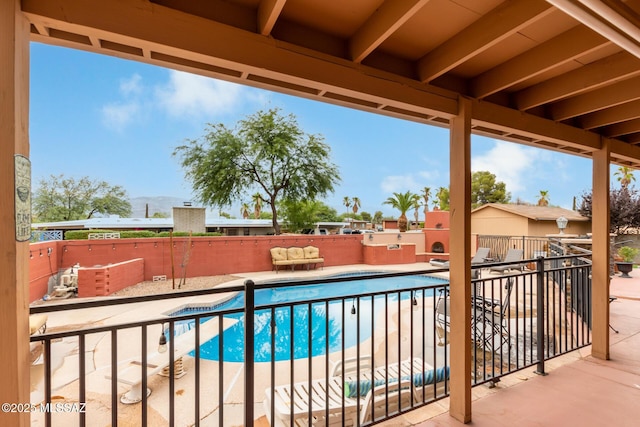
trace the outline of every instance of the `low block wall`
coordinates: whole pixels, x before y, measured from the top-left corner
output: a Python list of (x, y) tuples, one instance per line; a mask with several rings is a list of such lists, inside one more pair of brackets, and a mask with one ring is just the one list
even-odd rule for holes
[[(70, 267), (78, 263), (81, 268), (103, 268), (107, 265), (111, 266), (137, 259), (143, 259), (143, 277), (138, 280), (137, 269), (135, 283), (163, 275), (170, 279), (174, 269), (176, 277), (187, 277), (210, 276), (247, 272), (268, 271), (273, 269), (269, 249), (275, 246), (287, 247), (294, 246), (302, 247), (312, 245), (319, 248), (321, 257), (325, 259), (325, 266), (363, 264), (362, 235), (283, 235), (281, 236), (228, 236), (212, 237), (174, 238), (172, 244), (168, 238), (111, 239), (107, 240), (74, 240), (52, 241), (30, 245), (31, 257), (29, 267), (29, 285), (30, 303), (41, 298), (48, 293), (47, 284), (49, 279), (61, 269)], [(95, 290), (79, 290), (80, 296), (96, 295)], [(113, 285), (109, 284), (110, 292), (115, 292)]]
[(78, 271), (78, 297), (106, 296), (132, 285), (144, 281), (144, 259), (139, 258), (132, 260), (105, 266), (91, 267), (81, 267)]
[(416, 244), (389, 244), (387, 245), (379, 244), (377, 245), (369, 245), (363, 246), (364, 258), (365, 264), (374, 265), (397, 264), (401, 264), (416, 263)]

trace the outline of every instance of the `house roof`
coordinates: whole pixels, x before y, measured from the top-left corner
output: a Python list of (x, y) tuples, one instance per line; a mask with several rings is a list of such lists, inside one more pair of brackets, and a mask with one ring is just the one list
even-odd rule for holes
[[(31, 228), (38, 229), (130, 229), (141, 228), (145, 229), (164, 228), (174, 228), (173, 218), (130, 218), (108, 217), (101, 217), (79, 220), (42, 223), (33, 223)], [(228, 228), (233, 227), (266, 228), (272, 227), (272, 221), (269, 219), (265, 220), (247, 219), (212, 218), (205, 221), (205, 227), (224, 227)]]
[(562, 215), (570, 221), (575, 221), (584, 222), (589, 221), (589, 218), (582, 216), (578, 212), (558, 207), (530, 205), (508, 204), (489, 203), (479, 207), (472, 211), (472, 214), (485, 209), (493, 208), (538, 221), (554, 221)]

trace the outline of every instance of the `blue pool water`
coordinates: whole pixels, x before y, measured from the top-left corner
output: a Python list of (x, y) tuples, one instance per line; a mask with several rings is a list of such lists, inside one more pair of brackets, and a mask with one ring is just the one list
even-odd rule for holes
[[(293, 359), (308, 358), (310, 351), (312, 356), (324, 355), (327, 350), (327, 338), (329, 352), (341, 350), (344, 330), (344, 349), (351, 347), (357, 343), (357, 319), (351, 313), (352, 305), (356, 305), (360, 320), (360, 341), (364, 340), (371, 336), (371, 321), (372, 313), (384, 308), (385, 298), (381, 296), (375, 298), (372, 305), (371, 297), (360, 299), (359, 307), (350, 299), (343, 304), (341, 300), (327, 304), (323, 303), (313, 304), (309, 311), (309, 304), (303, 304), (278, 308), (274, 311), (275, 329), (275, 361), (290, 360), (292, 351), (291, 347), (293, 338)], [(399, 294), (401, 299), (411, 298), (411, 289), (424, 287), (433, 284), (447, 284), (446, 280), (428, 276), (404, 276), (391, 278), (370, 279), (314, 285), (301, 285), (282, 288), (258, 289), (255, 293), (256, 307), (272, 304), (298, 302), (319, 298), (335, 298), (356, 294), (409, 289)], [(255, 336), (255, 362), (271, 362), (272, 354), (271, 310), (257, 308), (255, 312), (254, 332)], [(227, 317), (238, 319), (237, 323), (223, 333), (223, 361), (244, 362), (244, 313), (238, 313)], [(220, 360), (220, 337), (215, 337), (200, 346), (201, 357), (210, 360)], [(244, 307), (244, 294), (240, 294), (215, 308), (220, 310)], [(183, 322), (176, 322), (175, 333), (179, 334), (194, 327), (194, 320)], [(398, 293), (388, 295), (387, 302), (397, 301)], [(311, 345), (309, 345), (309, 322), (311, 322)], [(416, 294), (419, 299), (423, 295), (420, 289)], [(177, 312), (172, 315), (184, 314), (184, 312)]]

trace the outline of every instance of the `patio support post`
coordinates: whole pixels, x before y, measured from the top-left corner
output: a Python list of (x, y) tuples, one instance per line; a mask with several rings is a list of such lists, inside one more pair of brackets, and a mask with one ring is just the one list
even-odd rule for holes
[(450, 121), (450, 264), (451, 331), (450, 338), (451, 353), (450, 362), (451, 372), (450, 415), (459, 421), (465, 423), (471, 422), (471, 358), (472, 354), (471, 329), (471, 223), (470, 217), (471, 207), (471, 167), (470, 163), (471, 129), (471, 103), (468, 99), (460, 97), (458, 101), (458, 114)]
[(545, 322), (545, 291), (544, 280), (546, 274), (544, 270), (545, 264), (544, 257), (538, 257), (536, 261), (536, 299), (536, 338), (537, 346), (536, 350), (538, 359), (537, 367), (535, 373), (541, 375), (546, 375), (545, 370), (545, 342), (544, 338), (545, 332), (544, 328)]
[(244, 350), (245, 356), (244, 395), (244, 401), (245, 405), (244, 412), (244, 426), (250, 426), (254, 424), (254, 363), (255, 359), (254, 352), (254, 320), (255, 284), (251, 279), (244, 281), (245, 287), (245, 324), (244, 328), (245, 338)]
[[(17, 217), (15, 209), (16, 188), (15, 171), (15, 154), (27, 157), (29, 153), (28, 131), (29, 99), (29, 23), (22, 13), (19, 0), (0, 1), (0, 201), (0, 254), (0, 269), (1, 273), (0, 282), (0, 363), (3, 372), (0, 399), (2, 403), (24, 403), (30, 401), (30, 365), (28, 312), (29, 242), (17, 239)], [(0, 425), (25, 427), (30, 425), (29, 413), (10, 413), (0, 412)], [(25, 222), (30, 227), (30, 217)]]
[(592, 356), (605, 360), (609, 360), (609, 291), (610, 277), (609, 273), (610, 253), (610, 203), (609, 198), (610, 176), (610, 140), (603, 137), (601, 148), (593, 153), (593, 189), (592, 212), (592, 327)]

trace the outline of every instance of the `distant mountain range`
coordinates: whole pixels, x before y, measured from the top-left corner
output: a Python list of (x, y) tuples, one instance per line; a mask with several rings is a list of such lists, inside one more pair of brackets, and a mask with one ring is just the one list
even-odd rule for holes
[(190, 201), (181, 198), (164, 196), (160, 196), (156, 197), (138, 197), (130, 198), (130, 201), (132, 209), (132, 218), (144, 218), (146, 213), (146, 208), (148, 204), (148, 213), (149, 217), (152, 217), (154, 213), (158, 212), (163, 213), (171, 217), (172, 215), (172, 208), (183, 206), (185, 201), (186, 202)]

